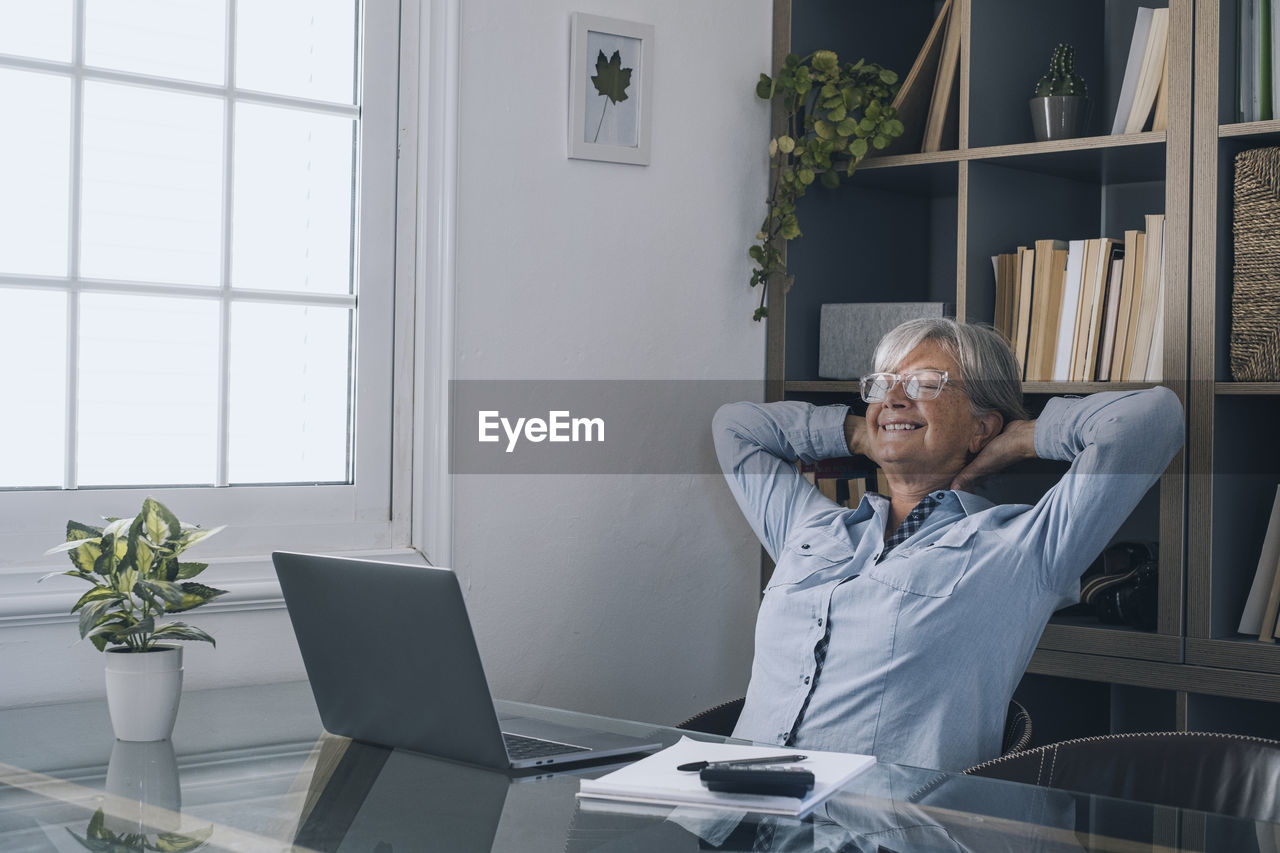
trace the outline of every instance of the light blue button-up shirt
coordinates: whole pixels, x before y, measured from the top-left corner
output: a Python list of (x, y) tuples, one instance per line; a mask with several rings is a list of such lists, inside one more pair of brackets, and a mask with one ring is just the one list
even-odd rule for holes
[[(727, 404), (712, 421), (718, 458), (737, 501), (776, 564), (758, 614), (751, 680), (735, 736), (780, 744), (787, 739), (812, 687), (813, 694), (793, 742), (800, 747), (872, 754), (885, 761), (951, 770), (969, 767), (999, 754), (1007, 706), (1052, 612), (1079, 599), (1079, 578), (1170, 462), (1183, 442), (1183, 413), (1175, 394), (1165, 388), (1049, 400), (1035, 427), (1035, 450), (1041, 458), (1072, 462), (1068, 471), (1037, 504), (994, 504), (979, 495), (947, 490), (919, 530), (878, 563), (891, 506), (886, 498), (869, 493), (855, 511), (834, 504), (803, 478), (793, 463), (850, 455), (843, 435), (847, 406), (816, 407), (798, 402)], [(830, 627), (830, 647), (815, 685), (814, 647)]]

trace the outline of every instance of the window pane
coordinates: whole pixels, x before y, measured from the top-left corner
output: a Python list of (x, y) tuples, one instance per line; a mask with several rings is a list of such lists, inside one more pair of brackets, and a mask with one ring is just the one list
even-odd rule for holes
[(232, 241), (232, 283), (234, 287), (336, 293), (351, 291), (351, 264), (354, 122), (350, 119), (296, 110), (240, 103), (236, 112)]
[(216, 285), (219, 281), (220, 258), (223, 104), (214, 98), (90, 81), (84, 83), (84, 131), (81, 256), (81, 274), (91, 278)]
[(240, 303), (232, 306), (230, 338), (229, 480), (234, 483), (283, 482), (348, 482), (348, 459), (350, 311), (342, 308), (251, 303)]
[(61, 76), (0, 69), (0, 113), (11, 119), (10, 129), (20, 128), (20, 132), (0, 132), (0, 273), (64, 276), (67, 272), (68, 214), (70, 146), (70, 79)]
[(358, 3), (353, 0), (254, 0), (237, 6), (236, 85), (246, 89), (334, 102), (353, 103), (355, 87), (355, 49)]
[(219, 304), (214, 300), (84, 293), (80, 305), (80, 381), (78, 397), (78, 481), (85, 485), (212, 484), (216, 473)]
[(72, 16), (73, 0), (0, 0), (0, 53), (5, 53), (68, 62), (72, 59)]
[(86, 0), (85, 59), (87, 65), (165, 77), (220, 84), (224, 82), (226, 14), (225, 0)]
[(0, 338), (0, 388), (5, 414), (0, 424), (0, 487), (38, 487), (61, 486), (64, 480), (66, 369), (66, 298), (65, 293), (0, 289), (0, 316), (18, 320), (6, 324), (6, 331)]

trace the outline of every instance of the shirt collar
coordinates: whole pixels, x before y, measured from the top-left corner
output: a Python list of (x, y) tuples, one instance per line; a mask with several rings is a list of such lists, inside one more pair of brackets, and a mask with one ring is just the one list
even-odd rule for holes
[[(946, 497), (954, 495), (961, 511), (967, 516), (989, 509), (995, 505), (992, 501), (977, 494), (965, 491), (944, 490), (933, 494), (942, 494), (944, 507), (947, 503)], [(887, 510), (889, 503), (888, 498), (874, 492), (869, 492), (864, 497), (851, 518), (847, 519), (847, 523), (854, 524), (870, 518), (876, 513), (876, 509), (882, 507)]]

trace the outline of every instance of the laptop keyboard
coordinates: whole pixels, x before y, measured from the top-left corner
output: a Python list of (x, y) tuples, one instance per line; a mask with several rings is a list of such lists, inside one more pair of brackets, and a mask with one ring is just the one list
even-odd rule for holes
[(557, 742), (527, 737), (504, 732), (503, 736), (510, 759), (514, 761), (581, 752), (590, 751), (585, 748)]

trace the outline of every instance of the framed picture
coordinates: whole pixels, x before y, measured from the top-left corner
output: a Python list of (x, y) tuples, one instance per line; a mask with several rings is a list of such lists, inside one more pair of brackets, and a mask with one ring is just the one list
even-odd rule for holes
[(581, 13), (572, 13), (571, 20), (570, 100), (568, 139), (568, 157), (573, 158), (648, 165), (650, 156), (651, 127), (653, 26)]

